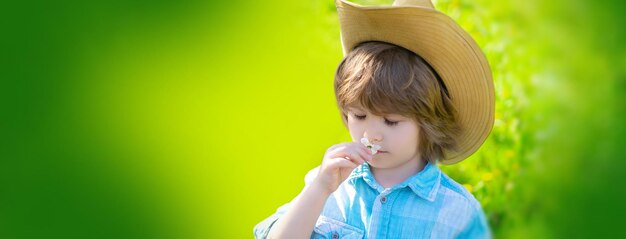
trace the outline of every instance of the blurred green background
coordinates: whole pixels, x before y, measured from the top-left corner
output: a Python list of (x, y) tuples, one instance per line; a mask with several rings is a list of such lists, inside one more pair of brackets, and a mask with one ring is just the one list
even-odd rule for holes
[[(318, 165), (327, 147), (350, 139), (339, 118), (332, 89), (333, 72), (342, 57), (336, 11), (332, 0), (287, 1), (152, 1), (132, 0), (128, 1), (11, 1), (0, 4), (2, 79), (0, 83), (0, 238), (252, 238), (252, 227), (300, 192), (305, 172)], [(493, 69), (497, 100), (495, 129), (479, 152), (460, 164), (441, 168), (471, 191), (482, 204), (497, 238), (568, 238), (619, 237), (626, 211), (626, 189), (619, 178), (626, 170), (626, 159), (620, 151), (625, 145), (626, 87), (626, 5), (620, 1), (562, 0), (548, 1), (438, 0), (435, 5), (462, 25), (485, 51)], [(360, 1), (364, 4), (388, 4), (392, 1)]]

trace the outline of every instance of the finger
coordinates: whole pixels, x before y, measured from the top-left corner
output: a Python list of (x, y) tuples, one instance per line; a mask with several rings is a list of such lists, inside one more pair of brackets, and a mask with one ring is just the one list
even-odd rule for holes
[(370, 161), (372, 159), (372, 155), (367, 152), (367, 150), (362, 149), (358, 148), (360, 149), (357, 149), (357, 151), (361, 157), (364, 161)]
[(355, 163), (360, 164), (366, 163), (365, 162), (365, 155), (361, 155), (358, 151), (347, 150), (349, 151), (341, 151), (331, 157), (336, 157), (347, 158)]
[(370, 156), (371, 159), (371, 155), (372, 157), (373, 155), (370, 149), (365, 146), (361, 145), (363, 147), (358, 147), (358, 150), (364, 154)]
[(336, 158), (336, 159), (332, 164), (334, 167), (339, 168), (348, 168), (353, 169), (359, 166), (359, 164), (357, 164), (350, 160), (343, 158)]
[(367, 161), (371, 160), (372, 157), (371, 150), (366, 147), (362, 144), (353, 142), (345, 143), (335, 145), (328, 150), (327, 154), (330, 158), (337, 157), (347, 157), (350, 159), (355, 161), (355, 163), (363, 164)]
[(347, 159), (358, 165), (364, 164), (366, 161), (364, 159), (358, 158), (352, 158), (346, 157), (346, 159)]
[(367, 161), (371, 160), (371, 159), (373, 155), (371, 154), (371, 150), (370, 150), (361, 144), (360, 143), (358, 147), (356, 147), (356, 150), (363, 159)]
[(330, 151), (328, 152), (335, 150), (340, 147), (344, 146), (344, 143), (339, 143), (341, 144), (337, 144), (330, 146), (332, 147), (329, 147), (327, 151)]
[(327, 151), (327, 155), (333, 155), (339, 152), (340, 151), (344, 150), (348, 148), (348, 145), (345, 143), (340, 143), (342, 144), (337, 144), (330, 147)]
[(368, 151), (367, 147), (360, 143), (354, 142), (345, 142), (347, 143), (342, 143), (331, 146), (327, 151), (327, 154), (331, 155), (338, 152), (339, 151), (345, 150), (353, 147), (356, 145), (360, 148), (367, 149)]
[(345, 147), (337, 146), (339, 147), (337, 147), (333, 149), (329, 149), (326, 154), (327, 155), (332, 156), (330, 155), (334, 155), (342, 151), (343, 150), (345, 150)]

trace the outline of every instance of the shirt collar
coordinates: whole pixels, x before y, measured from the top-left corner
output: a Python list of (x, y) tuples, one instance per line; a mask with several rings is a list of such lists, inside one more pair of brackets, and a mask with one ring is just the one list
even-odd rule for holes
[[(388, 191), (392, 191), (401, 188), (408, 187), (417, 195), (431, 202), (435, 200), (435, 197), (440, 185), (441, 172), (437, 165), (430, 162), (427, 163), (423, 170), (405, 180), (405, 181), (389, 189)], [(357, 180), (361, 179), (380, 193), (381, 193), (385, 190), (381, 185), (377, 183), (370, 169), (370, 165), (366, 163), (359, 166), (353, 170), (351, 174), (348, 178), (348, 182), (354, 185)]]

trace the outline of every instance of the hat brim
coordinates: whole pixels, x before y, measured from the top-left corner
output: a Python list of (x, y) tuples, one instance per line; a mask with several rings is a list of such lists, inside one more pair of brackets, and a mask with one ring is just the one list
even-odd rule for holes
[(449, 95), (458, 111), (458, 122), (461, 128), (461, 133), (458, 139), (459, 146), (457, 151), (445, 151), (446, 157), (439, 161), (444, 164), (453, 164), (463, 160), (473, 154), (484, 142), (493, 128), (495, 108), (495, 98), (494, 87), (490, 68), (486, 57), (472, 37), (465, 31), (450, 17), (432, 8), (412, 6), (362, 6), (342, 0), (336, 0), (344, 56), (360, 43), (370, 41), (379, 41), (391, 43), (403, 47), (416, 53), (429, 63), (439, 75), (447, 87)]

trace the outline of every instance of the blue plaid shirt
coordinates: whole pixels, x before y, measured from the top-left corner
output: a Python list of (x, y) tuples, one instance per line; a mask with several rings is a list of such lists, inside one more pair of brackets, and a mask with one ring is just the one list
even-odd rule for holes
[[(312, 233), (311, 238), (346, 239), (377, 238), (491, 238), (491, 232), (479, 202), (462, 186), (443, 173), (436, 164), (428, 163), (422, 171), (393, 187), (386, 189), (376, 182), (367, 163), (357, 167), (345, 181), (329, 196)], [(289, 203), (279, 207), (275, 213), (255, 226), (254, 233), (256, 238), (266, 238), (270, 228), (289, 209)], [(319, 167), (308, 172), (305, 178), (305, 187), (311, 183), (317, 174)]]

